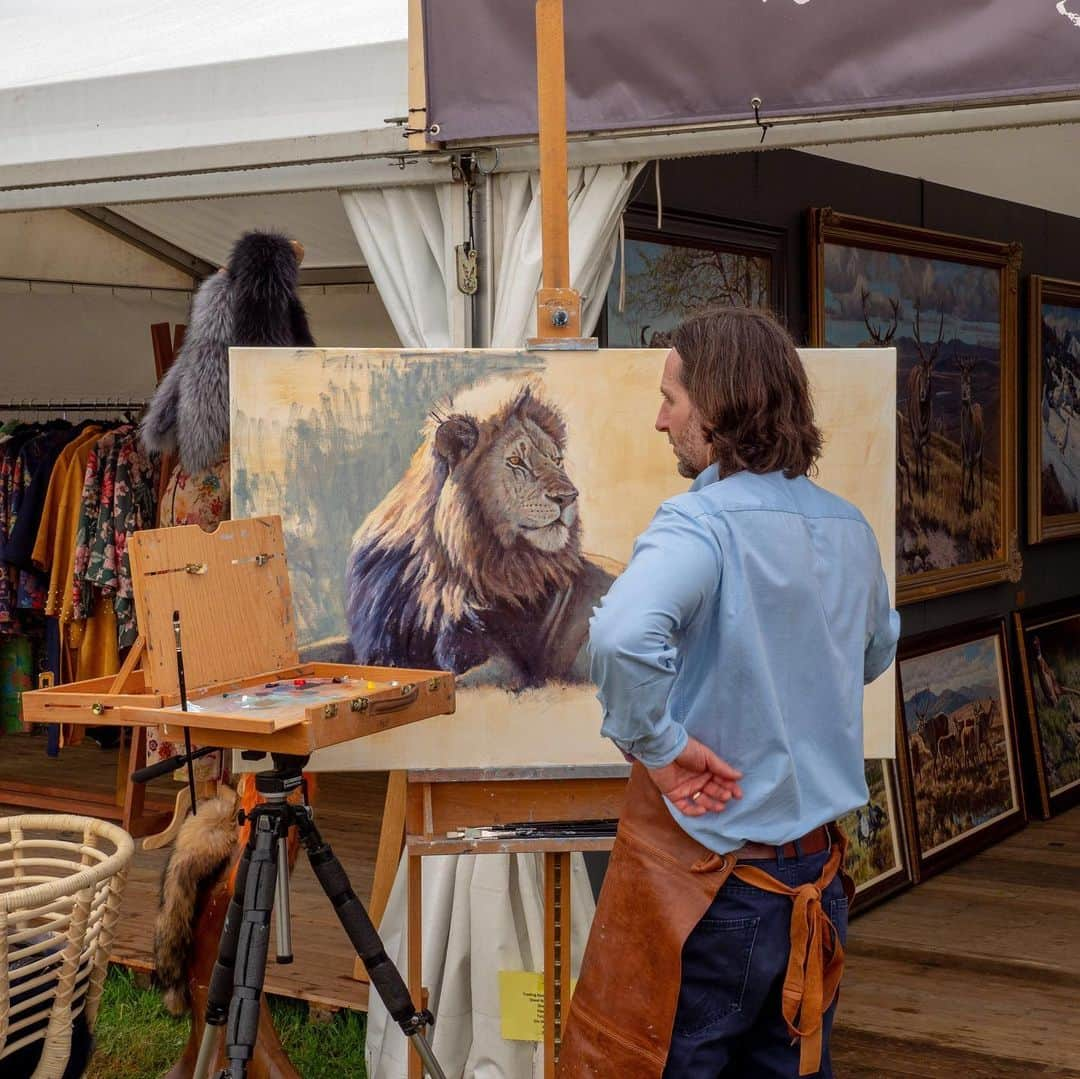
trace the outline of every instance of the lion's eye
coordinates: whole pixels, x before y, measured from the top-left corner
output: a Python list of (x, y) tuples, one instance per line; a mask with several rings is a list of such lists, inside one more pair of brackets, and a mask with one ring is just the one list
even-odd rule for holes
[(514, 454), (507, 459), (509, 465), (515, 467), (522, 467), (524, 463), (523, 459), (518, 455)]

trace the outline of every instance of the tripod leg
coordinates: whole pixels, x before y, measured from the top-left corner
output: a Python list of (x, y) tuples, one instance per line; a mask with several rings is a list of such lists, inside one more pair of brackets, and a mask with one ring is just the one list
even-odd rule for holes
[(260, 1007), (270, 936), (270, 925), (279, 869), (278, 862), (280, 817), (276, 814), (255, 810), (252, 822), (254, 845), (244, 889), (242, 921), (239, 930), (226, 1036), (228, 1068), (227, 1075), (234, 1079), (243, 1079), (257, 1040)]
[(254, 848), (255, 833), (254, 828), (237, 867), (234, 891), (229, 904), (221, 934), (217, 958), (209, 981), (205, 1014), (205, 1027), (192, 1079), (208, 1079), (215, 1058), (220, 1028), (225, 1024), (232, 994), (234, 970), (243, 911), (247, 878)]
[(354, 948), (367, 969), (371, 985), (375, 988), (391, 1016), (409, 1039), (433, 1079), (446, 1079), (426, 1039), (424, 1031), (433, 1021), (430, 1013), (417, 1011), (400, 973), (385, 952), (382, 942), (365, 908), (352, 890), (347, 874), (328, 844), (323, 841), (307, 807), (296, 807), (294, 819), (314, 873), (333, 907)]

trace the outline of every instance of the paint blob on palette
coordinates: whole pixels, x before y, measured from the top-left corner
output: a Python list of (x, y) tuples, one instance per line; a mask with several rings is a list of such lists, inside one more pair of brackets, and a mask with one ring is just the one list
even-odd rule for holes
[[(276, 713), (293, 715), (298, 710), (320, 703), (338, 700), (356, 690), (374, 690), (393, 683), (383, 683), (344, 676), (332, 678), (305, 678), (267, 682), (259, 686), (247, 687), (228, 692), (210, 695), (188, 703), (188, 712), (193, 713), (270, 715)], [(181, 711), (178, 705), (168, 711)]]

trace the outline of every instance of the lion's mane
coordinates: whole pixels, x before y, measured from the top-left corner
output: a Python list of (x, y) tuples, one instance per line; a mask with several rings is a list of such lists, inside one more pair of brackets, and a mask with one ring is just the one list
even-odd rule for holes
[(355, 663), (448, 668), (459, 672), (486, 660), (481, 621), (495, 612), (527, 614), (530, 608), (541, 608), (549, 596), (570, 589), (582, 570), (579, 519), (575, 516), (558, 551), (541, 550), (514, 531), (492, 497), (485, 473), (490, 476), (492, 448), (509, 423), (528, 421), (540, 428), (562, 452), (566, 441), (565, 424), (558, 410), (543, 400), (536, 389), (528, 385), (487, 418), (452, 412), (450, 404), (432, 412), (422, 443), (401, 480), (369, 515), (354, 538), (347, 571), (347, 615)]

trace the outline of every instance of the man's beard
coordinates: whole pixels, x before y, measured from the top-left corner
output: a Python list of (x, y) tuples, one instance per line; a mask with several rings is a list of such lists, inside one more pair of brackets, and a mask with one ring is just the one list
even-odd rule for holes
[(676, 454), (677, 466), (677, 471), (681, 477), (692, 480), (698, 476), (699, 470), (694, 467), (681, 456)]

